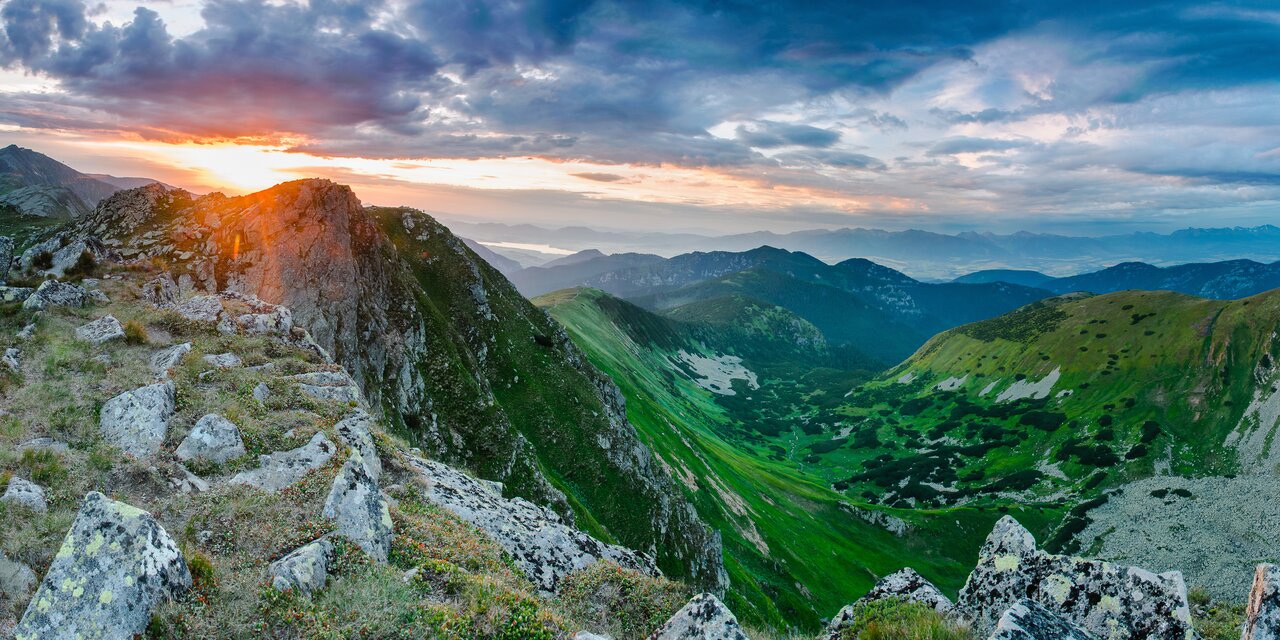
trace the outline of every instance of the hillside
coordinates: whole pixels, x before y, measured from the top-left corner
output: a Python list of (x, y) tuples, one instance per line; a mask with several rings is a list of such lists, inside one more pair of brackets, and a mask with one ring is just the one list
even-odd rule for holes
[(1033, 287), (1041, 287), (1044, 283), (1054, 280), (1053, 277), (1036, 271), (1028, 270), (1004, 269), (988, 269), (974, 272), (955, 278), (953, 282), (965, 284), (980, 284), (996, 282), (1003, 282)]
[[(823, 363), (842, 364), (809, 340), (761, 347), (773, 332), (754, 337), (724, 330), (722, 322), (754, 304), (741, 301), (732, 309), (716, 309), (703, 316), (716, 322), (673, 322), (595, 290), (562, 291), (535, 300), (561, 322), (595, 365), (612, 376), (626, 397), (628, 417), (709, 523), (723, 533), (731, 587), (726, 601), (740, 617), (777, 626), (783, 621), (804, 628), (813, 626), (851, 596), (866, 591), (877, 577), (908, 563), (948, 590), (958, 589), (972, 563), (972, 551), (1000, 513), (970, 507), (926, 512), (868, 506), (862, 498), (844, 498), (796, 462), (798, 432), (823, 432), (823, 398), (835, 389), (845, 389), (868, 374), (822, 368)], [(1020, 518), (1042, 531), (1057, 518), (1052, 510), (1018, 509)], [(807, 358), (807, 365), (787, 368), (788, 362)], [(751, 326), (740, 318), (733, 326)], [(754, 303), (757, 314), (769, 311)]]
[[(714, 588), (723, 581), (718, 542), (636, 440), (609, 381), (587, 363), (556, 324), (516, 293), (506, 280), (433, 219), (413, 209), (364, 208), (349, 188), (321, 180), (291, 182), (244, 197), (200, 196), (155, 185), (118, 193), (68, 229), (73, 238), (93, 233), (125, 260), (164, 260), (182, 289), (235, 290), (291, 308), (294, 322), (309, 328), (316, 341), (352, 374), (392, 431), (441, 460), (467, 468), (483, 478), (503, 482), (508, 496), (521, 496), (544, 505), (602, 539), (654, 552), (665, 573)], [(619, 492), (635, 499), (617, 501)]]
[(1039, 286), (1055, 292), (1088, 291), (1094, 293), (1109, 293), (1125, 290), (1166, 290), (1213, 299), (1238, 299), (1254, 295), (1280, 287), (1280, 262), (1265, 264), (1249, 260), (1232, 260), (1212, 263), (1193, 263), (1164, 267), (1134, 262), (1119, 264), (1100, 271), (1051, 280)]
[[(1280, 450), (1271, 445), (1277, 422), (1280, 291), (1228, 303), (1167, 292), (1125, 292), (1100, 296), (1070, 296), (1037, 303), (1001, 317), (956, 328), (931, 339), (913, 357), (878, 380), (855, 388), (842, 408), (849, 443), (819, 455), (813, 469), (850, 495), (874, 496), (877, 502), (901, 506), (1008, 504), (1077, 505), (1049, 543), (1056, 548), (1107, 550), (1122, 558), (1134, 554), (1157, 559), (1149, 564), (1178, 567), (1190, 552), (1152, 543), (1171, 534), (1141, 528), (1175, 526), (1177, 518), (1132, 520), (1137, 498), (1189, 491), (1172, 477), (1223, 479), (1203, 492), (1220, 508), (1196, 515), (1212, 524), (1197, 532), (1196, 545), (1225, 544), (1236, 519), (1254, 517), (1236, 511), (1262, 483), (1270, 482), (1280, 460)], [(1247, 569), (1249, 558), (1225, 553), (1186, 571), (1192, 583), (1223, 589), (1219, 577)], [(1092, 513), (1125, 519), (1094, 525), (1087, 540), (1077, 536), (1089, 526)], [(1139, 496), (1127, 484), (1155, 476)], [(1279, 533), (1267, 526), (1257, 533), (1264, 539)], [(1173, 513), (1169, 505), (1156, 505), (1154, 513)]]

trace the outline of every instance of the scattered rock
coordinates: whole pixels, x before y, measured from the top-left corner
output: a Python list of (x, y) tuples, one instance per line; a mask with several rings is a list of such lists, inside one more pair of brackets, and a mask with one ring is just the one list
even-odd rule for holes
[(36, 289), (26, 287), (0, 286), (0, 302), (10, 303), (23, 302), (29, 298)]
[(20, 371), (21, 367), (21, 350), (15, 347), (5, 348), (3, 356), (0, 356), (0, 362), (15, 372)]
[(186, 354), (190, 352), (193, 345), (189, 342), (185, 342), (167, 347), (156, 352), (150, 359), (150, 369), (158, 376), (167, 376), (168, 371), (178, 365)]
[(180, 464), (176, 466), (176, 474), (168, 478), (167, 483), (171, 489), (186, 494), (202, 493), (210, 489), (208, 482), (192, 473), (189, 469)]
[(90, 298), (87, 291), (79, 286), (54, 280), (45, 280), (23, 303), (23, 308), (39, 310), (57, 306), (82, 307), (89, 303)]
[(287, 378), (297, 383), (298, 388), (307, 395), (318, 400), (363, 405), (363, 395), (353, 379), (344, 372), (334, 372), (322, 371), (291, 376)]
[(272, 586), (279, 591), (286, 591), (296, 589), (305, 594), (310, 594), (323, 588), (327, 580), (329, 563), (334, 552), (332, 542), (323, 537), (298, 548), (269, 565), (268, 573), (272, 578)]
[(613, 640), (610, 636), (601, 635), (586, 631), (581, 631), (573, 636), (572, 640)]
[(831, 640), (838, 639), (841, 631), (852, 624), (858, 605), (886, 599), (898, 599), (925, 604), (940, 613), (947, 614), (953, 610), (953, 603), (934, 585), (911, 568), (904, 568), (879, 580), (870, 591), (853, 603), (842, 608), (829, 624), (828, 633)]
[(172, 381), (145, 386), (119, 395), (107, 401), (101, 410), (100, 430), (107, 441), (129, 455), (139, 458), (153, 455), (160, 449), (166, 435), (168, 421), (175, 412), (175, 393)]
[(38, 485), (22, 478), (13, 475), (9, 481), (6, 491), (0, 498), (0, 502), (20, 505), (37, 512), (43, 513), (47, 511), (47, 502), (44, 489)]
[(0, 620), (3, 620), (16, 605), (27, 601), (36, 585), (36, 576), (30, 567), (23, 563), (10, 560), (0, 550)]
[(243, 314), (236, 318), (236, 323), (243, 332), (250, 335), (289, 335), (294, 325), (291, 312), (287, 307), (271, 305), (275, 308), (263, 313), (257, 313)]
[(26, 341), (32, 338), (36, 329), (36, 324), (33, 322), (24, 326), (16, 335), (18, 339)]
[(203, 359), (206, 363), (219, 369), (225, 369), (239, 367), (242, 363), (241, 358), (235, 354), (230, 352), (226, 353), (205, 355)]
[(75, 334), (78, 339), (97, 345), (116, 339), (123, 339), (125, 335), (124, 329), (120, 322), (111, 315), (106, 315), (76, 329)]
[(51, 267), (41, 272), (63, 278), (69, 269), (77, 265), (83, 254), (88, 254), (96, 264), (117, 258), (97, 237), (88, 236), (63, 243), (64, 237), (60, 235), (29, 248), (22, 254), (21, 261), (24, 269), (30, 269), (37, 254), (47, 251), (51, 254)]
[(336, 477), (324, 507), (323, 516), (336, 522), (338, 534), (351, 540), (379, 562), (386, 563), (393, 534), (393, 526), (387, 501), (383, 496), (376, 481), (367, 471), (366, 463), (358, 450), (354, 450)]
[(217, 295), (199, 295), (188, 299), (175, 307), (175, 311), (188, 320), (204, 322), (217, 322), (222, 310), (222, 301)]
[(655, 575), (659, 574), (651, 559), (624, 547), (607, 544), (564, 524), (556, 513), (520, 498), (506, 499), (491, 492), (485, 483), (444, 464), (419, 458), (409, 458), (410, 463), (426, 486), (426, 494), (430, 500), (483, 530), (510, 554), (525, 574), (545, 593), (554, 593), (561, 579), (602, 559), (610, 560), (624, 567)]
[(372, 435), (372, 428), (375, 420), (365, 411), (357, 409), (342, 419), (335, 427), (340, 441), (347, 446), (360, 452), (367, 472), (371, 478), (378, 481), (382, 472), (381, 462)]
[(989, 629), (1003, 612), (1024, 598), (1031, 598), (1055, 614), (1095, 635), (1120, 640), (1129, 638), (1180, 639), (1194, 635), (1184, 582), (1178, 571), (1157, 575), (1146, 570), (1090, 560), (1049, 554), (1037, 549), (1032, 535), (1012, 518), (1007, 515), (999, 520), (980, 551), (978, 563), (960, 592), (955, 608), (974, 621), (979, 630)]
[(0, 236), (0, 280), (7, 279), (12, 263), (14, 255), (15, 243), (11, 237), (4, 236)]
[(269, 399), (271, 395), (270, 389), (265, 382), (259, 382), (254, 388), (252, 392), (254, 399), (261, 403), (265, 403), (267, 399)]
[(141, 287), (141, 295), (142, 299), (158, 308), (169, 308), (177, 305), (180, 295), (180, 288), (169, 273), (165, 272), (159, 276), (148, 281)]
[(650, 636), (650, 640), (748, 640), (735, 617), (715, 595), (708, 593), (703, 593), (693, 598), (669, 620)]
[(1248, 597), (1245, 618), (1241, 640), (1277, 640), (1280, 636), (1280, 569), (1277, 565), (1264, 563), (1257, 566), (1251, 590)]
[(190, 588), (192, 579), (183, 557), (174, 541), (150, 514), (129, 505), (111, 500), (96, 491), (85, 497), (78, 515), (15, 632), (16, 638), (130, 638), (145, 631), (154, 608), (162, 600), (175, 597)]
[(66, 443), (47, 437), (37, 437), (22, 443), (18, 446), (18, 451), (24, 451), (29, 449), (44, 450), (49, 450), (58, 453), (65, 453), (69, 451), (69, 447)]
[(202, 459), (219, 464), (223, 464), (232, 459), (245, 455), (246, 451), (239, 429), (231, 422), (218, 414), (207, 414), (199, 419), (191, 431), (176, 449), (177, 457), (181, 460)]
[(1079, 627), (1058, 616), (1033, 600), (1023, 599), (1004, 612), (999, 619), (992, 634), (987, 640), (1095, 640), (1095, 637)]
[(249, 485), (268, 492), (274, 493), (297, 482), (308, 472), (324, 465), (336, 451), (336, 446), (322, 433), (316, 433), (306, 445), (292, 450), (260, 456), (259, 468), (239, 473), (230, 479), (228, 484), (239, 485)]

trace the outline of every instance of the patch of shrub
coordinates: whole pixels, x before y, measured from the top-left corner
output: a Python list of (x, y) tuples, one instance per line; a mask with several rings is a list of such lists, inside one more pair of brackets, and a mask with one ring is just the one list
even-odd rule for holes
[(51, 252), (47, 251), (42, 251), (33, 256), (31, 265), (35, 270), (47, 270), (52, 268), (53, 264), (53, 257)]
[(54, 451), (46, 449), (25, 449), (20, 459), (20, 465), (26, 469), (28, 478), (35, 483), (46, 486), (54, 485), (63, 480), (67, 475), (67, 471)]
[(130, 320), (124, 324), (123, 328), (125, 336), (126, 343), (134, 345), (146, 345), (149, 341), (149, 337), (145, 328), (142, 324), (134, 320)]
[(925, 604), (897, 599), (884, 599), (855, 605), (849, 625), (840, 631), (837, 637), (841, 640), (968, 640), (972, 637), (968, 629), (957, 625)]
[(683, 606), (691, 595), (683, 585), (661, 577), (651, 577), (639, 572), (623, 568), (612, 562), (602, 561), (566, 576), (559, 586), (559, 598), (568, 617), (585, 628), (622, 640), (643, 639)]
[(808, 448), (816, 454), (822, 454), (831, 452), (839, 448), (849, 441), (847, 438), (837, 438), (832, 440), (822, 441), (808, 445)]
[(70, 267), (65, 270), (66, 275), (71, 276), (89, 277), (95, 274), (98, 269), (98, 263), (93, 253), (85, 249), (80, 255), (75, 263)]

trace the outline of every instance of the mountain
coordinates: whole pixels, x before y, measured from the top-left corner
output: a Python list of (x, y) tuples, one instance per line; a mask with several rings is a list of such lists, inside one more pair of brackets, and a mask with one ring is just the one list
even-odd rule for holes
[(832, 263), (855, 257), (868, 258), (923, 279), (949, 280), (974, 271), (993, 269), (1036, 270), (1055, 275), (1077, 273), (1084, 269), (1098, 269), (1124, 261), (1143, 261), (1162, 264), (1247, 258), (1268, 262), (1280, 259), (1280, 227), (1273, 225), (1211, 229), (1185, 229), (1167, 233), (1144, 232), (1088, 237), (1022, 232), (1007, 234), (967, 232), (950, 234), (918, 230), (893, 231), (859, 228), (819, 229), (780, 233), (763, 231), (719, 236), (692, 234), (594, 230), (582, 228), (550, 229), (532, 225), (458, 224), (461, 233), (485, 242), (515, 241), (547, 244), (566, 249), (596, 248), (608, 252), (644, 252), (669, 256), (698, 251), (742, 252), (763, 245), (804, 252)]
[(966, 284), (983, 284), (997, 282), (1003, 282), (1025, 286), (1042, 288), (1045, 283), (1055, 279), (1053, 277), (1036, 271), (1008, 269), (991, 269), (973, 272), (956, 278), (951, 282)]
[(1213, 263), (1195, 263), (1164, 267), (1137, 262), (1122, 263), (1102, 270), (1070, 277), (1052, 279), (1037, 286), (1059, 293), (1082, 291), (1097, 293), (1108, 293), (1125, 290), (1166, 290), (1215, 299), (1236, 299), (1250, 296), (1280, 287), (1280, 262), (1264, 264), (1249, 260), (1233, 260)]
[(491, 250), (479, 243), (466, 238), (461, 238), (462, 242), (478, 256), (491, 266), (504, 275), (508, 277), (524, 268), (519, 262), (497, 253)]
[[(795, 433), (821, 433), (839, 422), (840, 417), (823, 408), (835, 403), (849, 386), (867, 379), (868, 372), (847, 371), (852, 365), (824, 344), (812, 327), (780, 307), (741, 299), (714, 309), (702, 309), (697, 321), (673, 321), (597, 290), (566, 290), (535, 299), (562, 324), (591, 361), (615, 381), (626, 398), (627, 415), (664, 468), (668, 470), (711, 525), (722, 532), (731, 587), (726, 600), (740, 617), (760, 625), (814, 627), (850, 593), (862, 593), (879, 577), (910, 564), (950, 591), (960, 587), (972, 561), (972, 550), (1000, 513), (962, 507), (930, 513), (868, 505), (864, 499), (843, 497), (796, 460)], [(1012, 506), (1022, 520), (1045, 532), (1050, 524), (1040, 511)]]
[[(1207, 563), (1189, 567), (1209, 549), (1239, 545), (1234, 522), (1255, 517), (1209, 508), (1213, 505), (1245, 505), (1280, 464), (1280, 450), (1270, 445), (1279, 427), (1280, 290), (1234, 301), (1209, 300), (1166, 291), (1129, 291), (1098, 296), (1079, 294), (1041, 301), (997, 318), (958, 327), (936, 336), (908, 360), (876, 380), (853, 388), (840, 410), (850, 430), (805, 438), (799, 444), (847, 441), (817, 456), (810, 469), (850, 496), (873, 496), (878, 504), (932, 508), (945, 505), (1035, 504), (1065, 515), (1049, 546), (1069, 550), (1103, 548), (1116, 557), (1147, 556), (1165, 566), (1183, 566), (1190, 581), (1225, 597), (1228, 580), (1251, 573), (1251, 559), (1223, 551)], [(1152, 496), (1202, 496), (1204, 509), (1193, 510), (1199, 524), (1186, 545), (1161, 545), (1164, 556), (1151, 549), (1152, 540), (1185, 529), (1190, 511), (1151, 506)], [(1280, 534), (1279, 526), (1268, 524), (1251, 531), (1262, 540)]]
[[(558, 265), (553, 261), (541, 266), (530, 267), (512, 275), (511, 282), (527, 297), (533, 297), (562, 289), (589, 286), (591, 282), (596, 282), (602, 275), (626, 269), (639, 268), (663, 262), (664, 258), (653, 254), (619, 253), (610, 255), (589, 256), (584, 260), (562, 262)], [(588, 252), (579, 252), (578, 256)], [(566, 256), (563, 260), (575, 256)]]
[(544, 268), (551, 268), (572, 265), (599, 258), (605, 257), (605, 254), (595, 249), (587, 249), (564, 257), (558, 258), (540, 266)]
[(238, 198), (214, 194), (202, 197), (156, 185), (119, 192), (67, 229), (72, 238), (94, 234), (126, 261), (163, 261), (182, 288), (240, 292), (291, 308), (293, 322), (309, 328), (317, 343), (351, 374), (392, 431), (442, 461), (463, 466), (482, 477), (502, 482), (505, 496), (520, 496), (541, 504), (600, 539), (653, 553), (665, 573), (713, 589), (724, 589), (719, 536), (707, 528), (638, 439), (612, 382), (587, 362), (560, 327), (516, 292), (506, 279), (433, 218), (413, 209), (363, 207), (349, 188), (323, 180), (304, 179)]

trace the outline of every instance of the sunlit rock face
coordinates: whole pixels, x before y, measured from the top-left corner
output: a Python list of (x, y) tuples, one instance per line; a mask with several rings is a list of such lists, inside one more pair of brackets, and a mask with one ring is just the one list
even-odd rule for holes
[[(706, 526), (655, 461), (627, 420), (621, 395), (611, 381), (593, 368), (552, 320), (518, 294), (508, 282), (434, 219), (413, 209), (364, 208), (349, 188), (324, 180), (302, 180), (243, 197), (197, 196), (155, 185), (116, 193), (77, 223), (73, 234), (94, 235), (125, 261), (163, 261), (178, 290), (163, 282), (152, 295), (161, 305), (174, 305), (180, 313), (202, 295), (238, 293), (290, 309), (289, 325), (307, 328), (316, 342), (351, 374), (372, 412), (380, 413), (436, 459), (465, 465), (483, 477), (503, 482), (509, 492), (550, 507), (572, 525), (577, 504), (624, 545), (654, 555), (667, 575), (689, 578), (716, 593), (727, 584), (718, 535)], [(238, 318), (233, 331), (282, 324), (282, 318)]]

